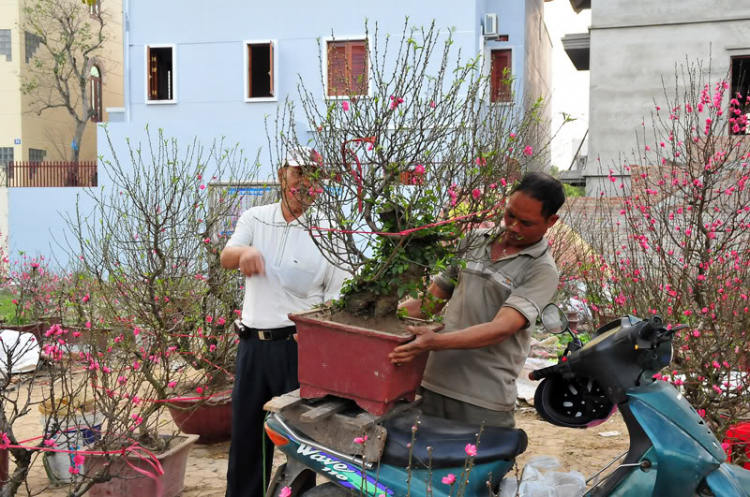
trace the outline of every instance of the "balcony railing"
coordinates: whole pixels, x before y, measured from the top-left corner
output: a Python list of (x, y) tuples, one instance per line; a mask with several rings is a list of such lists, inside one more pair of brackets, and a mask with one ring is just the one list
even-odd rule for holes
[(2, 171), (5, 177), (4, 182), (6, 187), (97, 187), (97, 161), (90, 161), (74, 163), (70, 162), (26, 162), (8, 162)]

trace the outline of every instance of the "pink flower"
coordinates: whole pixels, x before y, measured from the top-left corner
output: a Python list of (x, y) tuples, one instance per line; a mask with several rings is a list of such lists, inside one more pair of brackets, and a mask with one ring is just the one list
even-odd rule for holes
[(524, 153), (526, 156), (530, 156), (533, 155), (533, 147), (529, 146), (526, 146), (524, 149)]
[(291, 488), (287, 486), (287, 487), (282, 488), (281, 492), (279, 493), (279, 497), (290, 497), (292, 493), (292, 492)]
[(0, 437), (0, 448), (7, 448), (10, 444), (11, 443), (9, 438), (6, 433), (2, 433)]
[(81, 466), (85, 461), (85, 457), (83, 455), (77, 454), (76, 454), (73, 459), (74, 464), (77, 468), (77, 466)]
[(465, 448), (465, 451), (468, 456), (473, 457), (477, 455), (477, 450), (476, 445), (471, 444), (467, 444)]
[(75, 467), (71, 466), (68, 469), (69, 473), (75, 475), (79, 474), (79, 469)]
[(415, 167), (414, 172), (417, 174), (424, 174), (425, 170), (425, 169), (424, 165), (420, 164), (419, 164)]
[(210, 352), (214, 352), (216, 349), (217, 348), (215, 344), (211, 344), (209, 348)]
[(87, 294), (82, 298), (82, 303), (85, 303), (89, 301), (90, 300), (90, 296), (91, 295)]
[(363, 445), (368, 439), (367, 435), (363, 436), (365, 437), (357, 437), (353, 440), (355, 444)]
[(221, 317), (217, 319), (217, 324), (220, 325), (224, 325), (226, 321), (225, 318)]
[(430, 101), (430, 107), (434, 109), (436, 106), (436, 105), (434, 101)]
[(343, 102), (342, 103), (342, 107), (344, 111), (348, 111), (349, 109), (349, 102), (345, 101)]
[(704, 409), (699, 409), (698, 408), (697, 413), (701, 418), (705, 418), (705, 415), (706, 413)]
[(204, 190), (206, 188), (204, 184), (201, 184), (199, 188), (201, 189), (199, 190)]
[(446, 476), (442, 478), (442, 483), (448, 485), (452, 485), (454, 484), (456, 479), (455, 475), (451, 473)]
[(135, 327), (133, 331), (133, 335), (136, 336), (138, 336), (140, 333), (140, 329), (137, 327)]
[(56, 447), (56, 444), (54, 440), (50, 438), (48, 438), (43, 441), (44, 445), (48, 447)]
[(472, 192), (472, 197), (476, 200), (478, 200), (481, 196), (482, 191), (478, 189), (474, 189)]
[(212, 324), (213, 318), (213, 317), (209, 315), (207, 316), (206, 317), (206, 322), (210, 324), (211, 322)]
[(197, 386), (196, 391), (198, 394), (202, 394), (203, 393), (203, 389), (202, 387), (198, 387)]
[(177, 384), (177, 382), (173, 381), (172, 381), (168, 383), (168, 387), (170, 388), (174, 388)]

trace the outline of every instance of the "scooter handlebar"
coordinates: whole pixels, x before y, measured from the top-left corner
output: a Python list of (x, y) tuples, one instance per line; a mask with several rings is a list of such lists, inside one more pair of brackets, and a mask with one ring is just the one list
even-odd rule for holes
[(560, 366), (556, 364), (556, 365), (551, 366), (537, 370), (531, 371), (529, 374), (529, 380), (535, 381), (543, 379), (555, 373), (555, 370)]

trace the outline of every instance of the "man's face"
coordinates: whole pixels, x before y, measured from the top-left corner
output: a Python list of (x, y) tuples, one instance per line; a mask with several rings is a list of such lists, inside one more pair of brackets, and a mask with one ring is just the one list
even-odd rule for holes
[(299, 206), (306, 207), (312, 204), (317, 193), (319, 193), (319, 183), (312, 177), (316, 167), (306, 166), (283, 166), (279, 171), (279, 178), (282, 188), (284, 199), (291, 207), (295, 208)]
[(523, 192), (515, 192), (509, 198), (505, 211), (503, 220), (506, 228), (505, 238), (508, 244), (516, 246), (526, 246), (537, 242), (544, 236), (548, 229), (556, 223), (559, 217), (555, 214), (547, 218), (542, 215), (542, 203)]

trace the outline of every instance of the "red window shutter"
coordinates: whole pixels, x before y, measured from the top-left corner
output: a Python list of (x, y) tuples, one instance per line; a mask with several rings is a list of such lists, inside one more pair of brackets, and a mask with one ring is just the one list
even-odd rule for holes
[(158, 97), (158, 83), (157, 60), (156, 56), (152, 54), (150, 47), (147, 50), (147, 61), (149, 85), (149, 89), (148, 100), (156, 100)]
[(271, 96), (274, 96), (274, 49), (272, 41), (269, 45), (269, 54), (270, 58), (269, 75), (270, 80), (269, 87)]
[(346, 95), (347, 91), (347, 82), (346, 43), (342, 42), (328, 42), (328, 95), (333, 96)]
[[(490, 82), (491, 96), (491, 102), (511, 102), (511, 89), (508, 83), (508, 79), (510, 75), (511, 65), (511, 50), (495, 50), (491, 52), (491, 78)], [(506, 75), (505, 69), (509, 70)]]
[(366, 95), (368, 91), (367, 54), (366, 43), (363, 41), (349, 42), (350, 47), (349, 54), (350, 77), (349, 81), (351, 93), (359, 95)]

